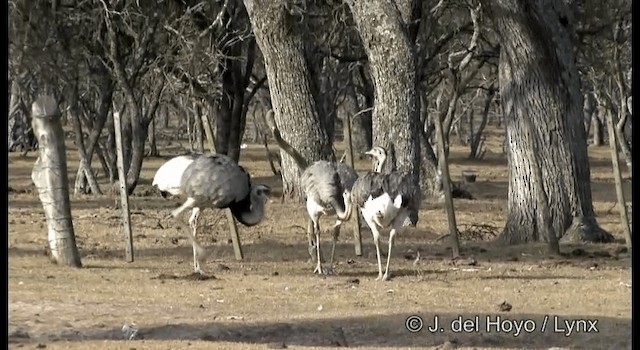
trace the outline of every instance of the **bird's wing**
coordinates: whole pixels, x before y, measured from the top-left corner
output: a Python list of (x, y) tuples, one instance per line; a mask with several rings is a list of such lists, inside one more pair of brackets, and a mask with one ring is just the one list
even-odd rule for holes
[(374, 172), (367, 172), (367, 173), (357, 178), (353, 185), (351, 192), (352, 200), (357, 206), (362, 207), (369, 197), (369, 196), (378, 197), (384, 193), (383, 184), (386, 175)]
[(182, 178), (182, 188), (185, 194), (199, 202), (205, 202), (214, 207), (220, 208), (224, 208), (235, 202), (239, 202), (247, 197), (250, 191), (250, 175), (232, 159), (225, 155), (215, 154), (200, 156), (192, 162), (185, 171)]
[(383, 186), (383, 191), (390, 194), (391, 198), (395, 198), (398, 194), (402, 196), (403, 207), (407, 207), (409, 204), (413, 203), (413, 200), (417, 194), (415, 189), (411, 182), (411, 175), (399, 172), (393, 172), (389, 174), (386, 174), (385, 179), (382, 184)]
[(342, 163), (336, 163), (336, 169), (343, 187), (345, 189), (351, 190), (358, 176), (357, 172), (350, 166)]

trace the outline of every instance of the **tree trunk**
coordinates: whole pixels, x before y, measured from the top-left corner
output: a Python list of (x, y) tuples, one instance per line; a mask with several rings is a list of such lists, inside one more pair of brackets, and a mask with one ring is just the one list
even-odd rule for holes
[(591, 121), (593, 132), (593, 138), (592, 142), (594, 146), (598, 147), (603, 145), (604, 135), (604, 127), (599, 110), (592, 115), (592, 123)]
[[(91, 169), (92, 158), (95, 150), (99, 149), (98, 140), (107, 121), (112, 102), (113, 88), (113, 84), (105, 68), (101, 65), (101, 75), (97, 78), (99, 90), (99, 106), (93, 121), (83, 113), (83, 120), (86, 127), (91, 129), (88, 141), (86, 145), (86, 155), (87, 167)], [(76, 187), (82, 188), (86, 187), (86, 177), (83, 172), (79, 171), (76, 180)]]
[[(86, 184), (88, 183), (92, 193), (98, 195), (102, 195), (102, 191), (100, 189), (92, 169), (89, 164), (85, 147), (83, 132), (78, 110), (77, 107), (72, 107), (69, 112), (73, 120), (73, 126), (75, 134), (75, 141), (80, 161), (76, 178), (76, 182), (74, 188), (74, 194), (87, 193)], [(87, 181), (78, 181), (78, 178), (82, 178)], [(75, 102), (71, 105), (74, 106)]]
[(167, 104), (163, 104), (160, 108), (160, 119), (159, 123), (163, 129), (167, 129), (169, 125), (169, 108)]
[(589, 136), (591, 131), (591, 127), (594, 115), (597, 109), (597, 105), (593, 93), (585, 93), (583, 97), (584, 99), (583, 107), (584, 113), (585, 130), (587, 137)]
[[(535, 156), (542, 169), (544, 189), (548, 196), (553, 231), (558, 236), (573, 240), (600, 242), (611, 242), (613, 237), (599, 227), (594, 216), (590, 184), (590, 172), (584, 123), (583, 101), (572, 41), (572, 19), (564, 2), (560, 0), (483, 0), (484, 7), (489, 10), (502, 43), (499, 64), (500, 93), (507, 128), (509, 175), (508, 216), (501, 238), (505, 243), (515, 244), (533, 241), (547, 241), (538, 225), (538, 194), (530, 177)], [(524, 118), (529, 118), (535, 130), (534, 134), (529, 133)], [(539, 148), (538, 154), (531, 154), (536, 144), (547, 145)]]
[(196, 152), (204, 153), (204, 128), (202, 118), (201, 116), (202, 112), (200, 105), (196, 102), (193, 102), (193, 111), (195, 119), (195, 126), (196, 148)]
[[(332, 150), (326, 133), (322, 126), (312, 91), (308, 67), (304, 54), (304, 47), (298, 18), (288, 12), (285, 7), (286, 0), (275, 1), (244, 0), (251, 21), (257, 43), (263, 55), (265, 63), (276, 123), (284, 139), (302, 154), (308, 162), (332, 158)], [(302, 198), (299, 188), (299, 170), (293, 158), (281, 149), (283, 184), (283, 196), (288, 197)]]
[[(372, 113), (374, 101), (374, 88), (365, 71), (364, 67), (361, 64), (358, 68), (359, 79), (363, 87), (363, 97), (364, 103), (360, 103), (356, 99), (356, 104), (359, 110), (356, 112), (364, 111), (356, 117), (352, 119), (352, 126), (354, 137), (355, 150), (361, 155), (373, 147), (373, 128)], [(355, 83), (357, 77), (352, 77)]]
[(438, 159), (429, 139), (435, 130), (435, 124), (432, 120), (429, 124), (429, 117), (427, 96), (422, 93), (421, 100), (421, 119), (419, 127), (420, 135), (420, 152), (421, 156), (420, 173), (420, 188), (424, 196), (433, 198), (439, 201), (445, 200), (442, 179), (439, 169)]
[(31, 177), (38, 190), (40, 199), (47, 219), (49, 245), (52, 259), (58, 264), (76, 267), (81, 267), (81, 260), (76, 244), (71, 212), (64, 136), (57, 104), (54, 98), (49, 96), (41, 96), (32, 104), (32, 125), (39, 141), (39, 156), (34, 165)]
[(117, 161), (116, 150), (115, 133), (115, 129), (113, 121), (113, 117), (112, 113), (108, 116), (107, 127), (108, 134), (107, 138), (106, 153), (107, 162), (109, 171), (109, 180), (110, 184), (114, 184), (118, 177), (117, 172)]
[(158, 157), (159, 153), (157, 148), (156, 137), (156, 124), (154, 120), (151, 120), (151, 121), (148, 128), (148, 137), (149, 147), (150, 147), (148, 155), (154, 157)]
[[(417, 80), (415, 64), (415, 53), (407, 34), (406, 26), (399, 11), (393, 2), (382, 0), (361, 1), (349, 0), (347, 2), (352, 14), (369, 60), (371, 74), (375, 89), (375, 106), (373, 112), (373, 144), (384, 147), (389, 154), (384, 171), (397, 170), (411, 174), (416, 192), (415, 197), (419, 200), (420, 160), (419, 103), (417, 93)], [(409, 213), (413, 224), (417, 223), (417, 207)]]

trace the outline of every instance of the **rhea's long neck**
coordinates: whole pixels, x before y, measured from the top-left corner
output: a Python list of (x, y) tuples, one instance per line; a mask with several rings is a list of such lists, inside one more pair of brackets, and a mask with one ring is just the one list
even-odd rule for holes
[(240, 205), (235, 206), (231, 207), (232, 212), (237, 220), (246, 226), (253, 226), (259, 223), (263, 219), (264, 215), (264, 201), (256, 198), (250, 201), (243, 202), (239, 203)]

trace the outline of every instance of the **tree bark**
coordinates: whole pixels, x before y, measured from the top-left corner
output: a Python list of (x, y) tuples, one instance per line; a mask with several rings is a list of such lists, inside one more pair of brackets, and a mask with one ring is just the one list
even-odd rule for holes
[(195, 131), (196, 151), (204, 154), (204, 127), (201, 115), (202, 114), (202, 110), (199, 103), (194, 101), (193, 104), (193, 111), (195, 119)]
[[(572, 41), (573, 20), (564, 2), (560, 0), (483, 0), (482, 4), (493, 19), (502, 44), (499, 65), (500, 92), (507, 130), (509, 174), (508, 217), (501, 239), (506, 243), (515, 244), (533, 241), (546, 241), (536, 219), (539, 214), (538, 193), (530, 176), (535, 156), (542, 169), (544, 190), (548, 195), (553, 232), (564, 239), (598, 242), (612, 242), (613, 236), (598, 226), (594, 215), (590, 184), (590, 172), (584, 123), (583, 101)], [(529, 119), (535, 130), (533, 134), (527, 132), (525, 118)], [(537, 154), (532, 154), (536, 144), (547, 145), (539, 148)]]
[(40, 199), (47, 219), (49, 245), (52, 259), (58, 264), (76, 267), (81, 267), (81, 260), (76, 244), (70, 206), (69, 187), (64, 136), (57, 104), (54, 98), (49, 96), (41, 96), (32, 104), (32, 120), (33, 128), (39, 142), (39, 156), (34, 165), (31, 177), (38, 190)]
[(149, 125), (148, 130), (149, 154), (148, 152), (149, 157), (150, 156), (155, 157), (159, 156), (159, 152), (157, 147), (156, 138), (156, 125), (155, 120), (152, 119)]
[[(417, 93), (417, 80), (415, 62), (415, 51), (408, 37), (406, 25), (399, 9), (393, 1), (385, 0), (375, 0), (367, 1), (347, 0), (348, 4), (368, 57), (371, 74), (375, 91), (375, 104), (373, 112), (373, 144), (384, 147), (389, 152), (384, 172), (395, 170), (411, 174), (416, 192), (415, 197), (419, 200), (420, 160), (419, 103)], [(417, 207), (410, 211), (410, 219), (414, 225), (417, 221)]]
[[(258, 46), (263, 54), (276, 123), (284, 139), (303, 155), (308, 162), (324, 159), (331, 159), (333, 155), (331, 146), (318, 114), (316, 103), (312, 92), (308, 66), (304, 53), (304, 46), (299, 19), (286, 9), (287, 1), (244, 0), (252, 25)], [(299, 170), (293, 158), (283, 150), (279, 150), (282, 160), (283, 196), (302, 198), (299, 188)]]
[(374, 88), (362, 65), (358, 66), (358, 76), (352, 76), (353, 84), (359, 79), (363, 88), (362, 94), (364, 102), (363, 104), (359, 103), (357, 94), (355, 97), (358, 108), (357, 112), (365, 111), (352, 119), (352, 125), (354, 137), (354, 142), (355, 148), (361, 155), (373, 147), (373, 131), (372, 112), (374, 101)]
[(87, 157), (82, 126), (79, 115), (80, 111), (78, 109), (77, 103), (78, 101), (77, 90), (74, 89), (70, 110), (75, 136), (75, 141), (80, 161), (74, 189), (74, 194), (86, 193), (85, 181), (78, 181), (78, 178), (82, 178), (86, 180), (91, 190), (91, 193), (98, 195), (102, 195), (102, 191), (101, 191)]
[(599, 110), (598, 112), (593, 113), (592, 118), (592, 122), (591, 122), (593, 133), (593, 137), (592, 144), (597, 147), (602, 146), (604, 138), (604, 128)]
[[(99, 105), (93, 121), (83, 113), (83, 120), (86, 127), (91, 129), (87, 144), (86, 155), (87, 167), (91, 168), (92, 158), (95, 150), (99, 150), (98, 140), (108, 119), (109, 111), (111, 107), (114, 87), (107, 70), (102, 64), (96, 69), (99, 73), (97, 80), (99, 99)], [(86, 178), (83, 171), (79, 170), (76, 179), (76, 188), (82, 188), (86, 187)]]

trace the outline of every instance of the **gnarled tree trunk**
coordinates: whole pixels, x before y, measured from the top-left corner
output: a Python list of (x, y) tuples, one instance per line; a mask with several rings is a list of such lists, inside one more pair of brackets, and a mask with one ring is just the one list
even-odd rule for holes
[[(417, 80), (415, 62), (415, 53), (403, 19), (402, 10), (410, 11), (392, 1), (382, 0), (360, 1), (354, 0), (347, 1), (368, 57), (375, 93), (375, 103), (373, 113), (373, 145), (384, 147), (389, 154), (384, 171), (398, 170), (412, 174), (413, 178), (414, 188), (419, 189), (420, 163), (419, 103), (417, 93)], [(410, 220), (415, 224), (418, 218), (417, 211), (411, 211)], [(417, 190), (416, 197), (421, 197)]]
[[(304, 156), (308, 162), (332, 158), (332, 151), (326, 132), (323, 128), (311, 87), (308, 65), (304, 53), (304, 45), (301, 33), (300, 19), (287, 10), (287, 0), (244, 0), (252, 25), (257, 43), (264, 57), (275, 120), (283, 138)], [(283, 193), (285, 197), (301, 196), (299, 189), (299, 170), (293, 158), (281, 149), (283, 184)]]
[[(507, 131), (509, 174), (508, 217), (501, 239), (510, 244), (548, 240), (541, 233), (536, 218), (540, 213), (537, 203), (537, 193), (530, 179), (534, 156), (542, 169), (544, 189), (548, 198), (551, 214), (552, 227), (557, 236), (576, 240), (606, 242), (612, 241), (612, 236), (597, 225), (593, 210), (590, 183), (590, 172), (584, 123), (583, 101), (572, 41), (573, 20), (563, 0), (483, 0), (483, 4), (493, 18), (502, 43), (499, 64), (500, 90)], [(529, 118), (535, 130), (534, 134), (529, 133), (524, 118)], [(531, 150), (536, 148), (539, 152), (533, 155)]]

